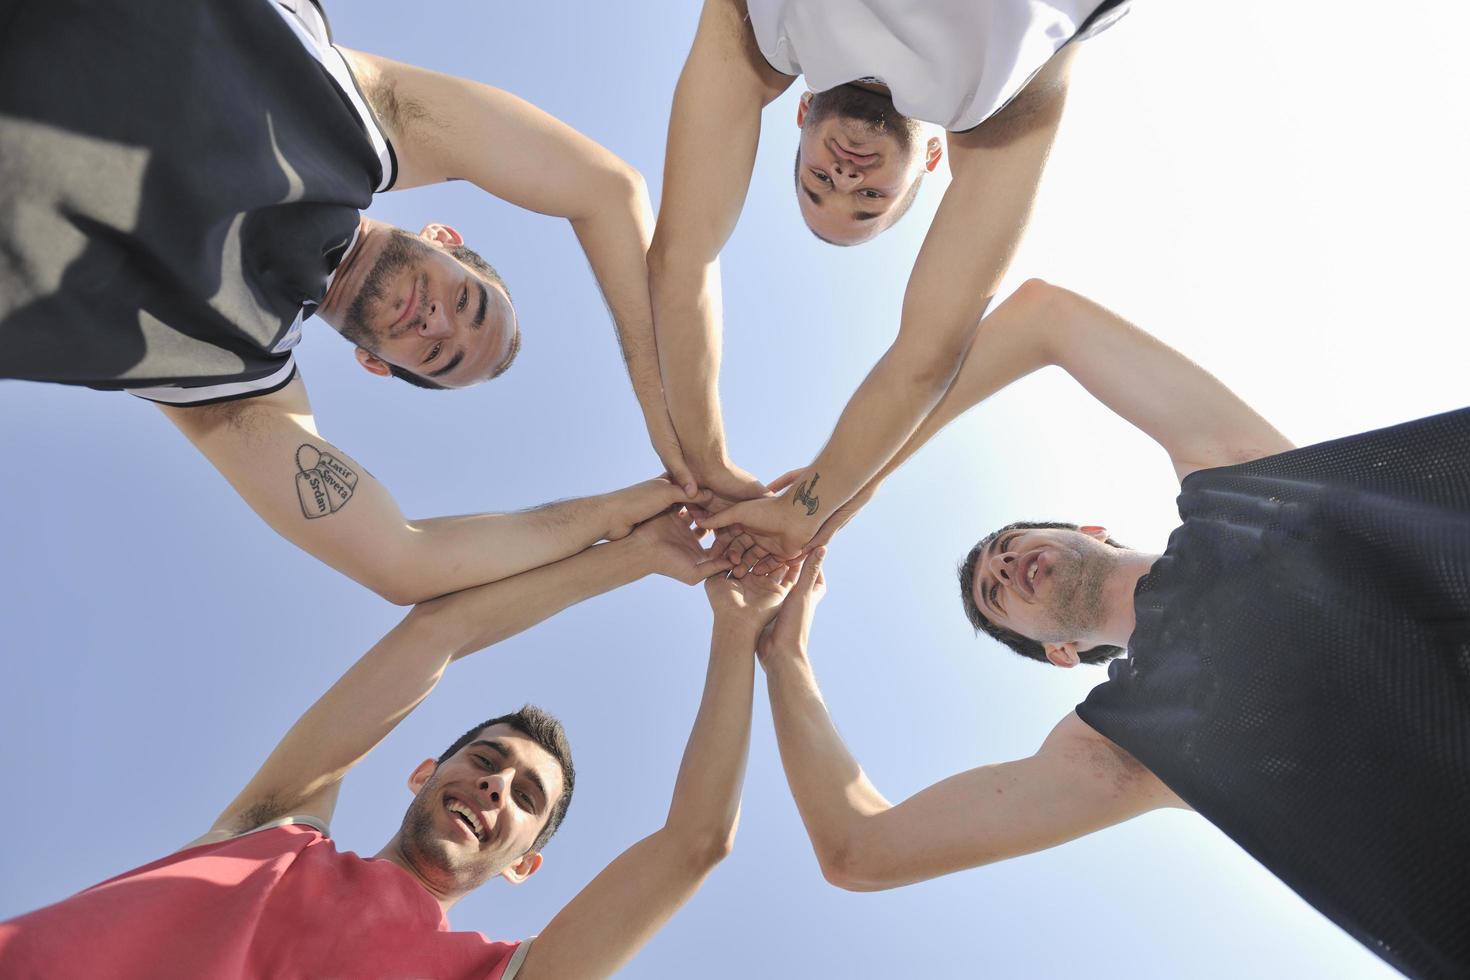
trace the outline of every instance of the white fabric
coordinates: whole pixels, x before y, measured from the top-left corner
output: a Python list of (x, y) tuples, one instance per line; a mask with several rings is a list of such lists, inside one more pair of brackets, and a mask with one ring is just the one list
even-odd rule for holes
[(819, 92), (860, 79), (875, 79), (889, 87), (895, 108), (904, 115), (960, 132), (974, 127), (1004, 106), (1075, 33), (1103, 0), (747, 0), (750, 23), (762, 54), (775, 70), (792, 75), (805, 75), (808, 87)]

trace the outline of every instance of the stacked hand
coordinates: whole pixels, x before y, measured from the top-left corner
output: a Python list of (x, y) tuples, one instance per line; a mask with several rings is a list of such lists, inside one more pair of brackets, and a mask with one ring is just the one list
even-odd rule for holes
[[(822, 566), (826, 551), (825, 547), (817, 547), (803, 562), (799, 577), (784, 599), (777, 615), (764, 627), (757, 644), (757, 653), (762, 665), (767, 664), (773, 655), (804, 654), (807, 647), (810, 628), (816, 607), (825, 594), (826, 586)], [(760, 581), (764, 576), (749, 576), (744, 581)]]
[[(733, 502), (721, 507), (721, 500), (703, 508), (712, 512), (698, 521), (700, 526), (717, 532), (717, 543), (725, 545), (729, 557), (735, 565), (737, 577), (743, 575), (745, 569), (752, 568), (759, 574), (769, 574), (779, 565), (795, 559), (814, 548), (813, 538), (824, 526), (818, 516), (819, 497), (815, 492), (820, 477), (804, 469), (787, 473), (774, 482), (759, 499)], [(794, 484), (795, 491), (782, 493)]]
[(706, 580), (705, 588), (718, 625), (722, 622), (747, 628), (752, 639), (770, 623), (797, 579), (796, 568), (788, 567), (779, 574), (765, 575), (749, 575), (738, 579), (730, 575), (712, 577)]
[(641, 567), (692, 586), (718, 573), (727, 573), (732, 566), (728, 558), (712, 549), (707, 550), (701, 546), (701, 539), (706, 533), (691, 526), (692, 518), (688, 510), (675, 506), (637, 526), (628, 537), (628, 544), (636, 549)]
[(697, 507), (708, 504), (712, 496), (705, 490), (693, 493), (663, 477), (645, 481), (607, 495), (607, 527), (604, 537), (609, 540), (616, 540), (629, 534), (634, 527), (674, 506), (693, 505)]

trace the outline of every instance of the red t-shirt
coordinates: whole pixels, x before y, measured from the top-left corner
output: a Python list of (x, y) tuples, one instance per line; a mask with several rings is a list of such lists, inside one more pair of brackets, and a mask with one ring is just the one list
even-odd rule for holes
[(340, 852), (316, 826), (297, 823), (270, 827), (221, 842), (189, 848), (95, 886), (66, 900), (0, 924), (0, 975), (10, 980), (39, 977), (178, 978), (465, 978), (511, 980), (530, 944), (493, 942), (480, 933), (452, 931), (440, 905), (412, 876), (393, 863)]

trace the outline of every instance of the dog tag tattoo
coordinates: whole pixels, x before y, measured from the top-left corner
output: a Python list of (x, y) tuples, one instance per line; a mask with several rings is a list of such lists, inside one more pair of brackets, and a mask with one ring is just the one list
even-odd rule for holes
[(310, 444), (303, 444), (298, 449), (296, 456), (298, 471), (296, 478), (298, 496), (304, 516), (308, 519), (323, 517), (340, 510), (351, 498), (358, 480), (357, 473), (331, 454), (322, 452)]

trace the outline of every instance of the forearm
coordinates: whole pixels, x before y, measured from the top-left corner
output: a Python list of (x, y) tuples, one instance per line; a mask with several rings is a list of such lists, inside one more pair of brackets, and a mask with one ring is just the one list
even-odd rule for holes
[(703, 695), (680, 767), (665, 827), (667, 833), (690, 842), (698, 851), (719, 858), (728, 850), (736, 828), (749, 743), (757, 630), (743, 623), (724, 621), (717, 614), (712, 636), (710, 658)]
[(612, 525), (611, 493), (556, 502), (522, 512), (433, 518), (407, 522), (404, 546), (394, 562), (398, 601), (418, 602), (512, 576), (573, 555), (608, 536)]
[(635, 173), (627, 169), (614, 181), (598, 210), (585, 217), (574, 219), (570, 222), (587, 257), (615, 325), (622, 354), (641, 410), (650, 427), (667, 416), (654, 331), (646, 258), (652, 235), (652, 220), (644, 181)]
[(870, 782), (841, 739), (826, 708), (806, 654), (783, 648), (768, 653), (765, 666), (771, 711), (780, 752), (788, 783), (814, 850), (826, 875), (843, 864), (865, 820), (889, 808), (889, 804)]
[(1024, 284), (993, 311), (978, 325), (965, 352), (959, 371), (942, 396), (902, 446), (862, 489), (864, 497), (870, 497), (885, 480), (946, 426), (973, 407), (1014, 382), (1053, 362), (1053, 321), (1048, 317), (1049, 287), (1036, 279)]
[(696, 262), (678, 254), (664, 251), (657, 244), (649, 256), (649, 283), (657, 340), (657, 353), (668, 413), (688, 458), (699, 464), (718, 464), (727, 458), (718, 386), (722, 346), (722, 312), (718, 261)]

